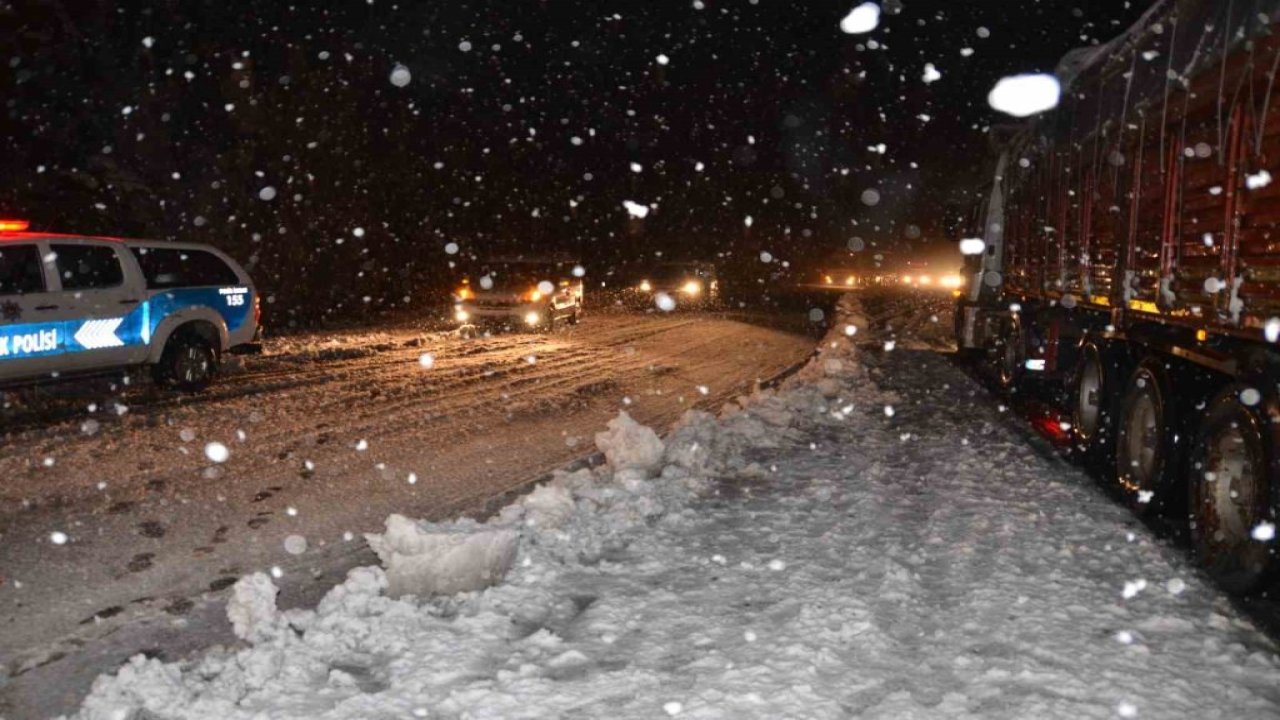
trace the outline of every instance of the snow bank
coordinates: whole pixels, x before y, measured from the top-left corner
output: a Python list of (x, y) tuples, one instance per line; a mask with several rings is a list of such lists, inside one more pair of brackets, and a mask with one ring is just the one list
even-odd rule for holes
[(440, 594), (444, 595), (481, 590), (502, 581), (514, 561), (519, 537), (515, 530), (491, 527), (466, 520), (453, 523), (437, 524), (414, 521), (394, 513), (386, 519), (386, 532), (382, 534), (366, 534), (366, 539), (386, 570), (389, 594), (396, 597), (411, 595), (422, 597)]
[[(856, 307), (842, 301), (835, 326), (808, 365), (776, 389), (737, 399), (717, 415), (690, 410), (663, 440), (622, 413), (597, 437), (606, 464), (562, 473), (488, 520), (432, 524), (391, 516), (385, 533), (367, 536), (385, 567), (356, 568), (312, 610), (277, 612), (270, 580), (254, 575), (237, 584), (228, 611), (243, 643), (178, 664), (135, 656), (116, 673), (99, 677), (76, 717), (87, 720), (158, 717), (174, 720), (617, 717), (998, 718), (1160, 717), (1273, 716), (1280, 710), (1280, 662), (1264, 639), (1221, 598), (1093, 488), (1000, 430), (997, 411), (965, 403), (973, 389), (944, 359), (905, 364), (907, 378), (895, 389), (873, 380), (843, 326), (856, 321)], [(1150, 581), (1147, 591), (1127, 598), (1122, 591), (1136, 569)], [(882, 412), (889, 401), (902, 407), (894, 418)]]

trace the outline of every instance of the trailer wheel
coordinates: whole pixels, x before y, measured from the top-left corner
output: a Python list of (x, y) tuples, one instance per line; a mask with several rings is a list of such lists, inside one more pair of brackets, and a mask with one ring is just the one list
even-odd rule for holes
[(1267, 447), (1264, 419), (1240, 400), (1240, 393), (1246, 388), (1235, 384), (1219, 394), (1206, 411), (1194, 445), (1188, 486), (1192, 547), (1197, 560), (1220, 585), (1231, 592), (1244, 593), (1259, 589), (1275, 570), (1274, 540), (1264, 536), (1254, 537), (1255, 529), (1265, 522), (1275, 523), (1268, 455), (1277, 449)]
[(1092, 340), (1083, 346), (1072, 382), (1072, 431), (1077, 445), (1083, 452), (1087, 464), (1101, 468), (1110, 467), (1114, 450), (1114, 405), (1107, 400), (1117, 391), (1116, 372), (1105, 362), (1103, 350)]
[(1175, 503), (1172, 493), (1176, 467), (1173, 420), (1175, 414), (1169, 401), (1161, 369), (1156, 361), (1148, 360), (1137, 368), (1129, 380), (1122, 404), (1116, 435), (1116, 476), (1138, 514), (1146, 514), (1169, 508)]

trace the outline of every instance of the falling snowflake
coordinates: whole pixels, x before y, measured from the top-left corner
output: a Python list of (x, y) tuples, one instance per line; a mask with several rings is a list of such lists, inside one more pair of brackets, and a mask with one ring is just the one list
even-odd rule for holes
[(391, 83), (397, 87), (404, 87), (408, 85), (412, 79), (410, 70), (402, 64), (397, 63), (392, 70), (389, 77)]
[(648, 215), (651, 210), (649, 206), (629, 200), (624, 200), (622, 204), (632, 218), (643, 219)]
[(229, 449), (223, 443), (214, 441), (207, 444), (205, 448), (205, 455), (211, 462), (218, 463), (223, 463), (227, 461), (229, 457)]
[(999, 80), (988, 95), (988, 102), (993, 109), (1016, 117), (1025, 117), (1049, 110), (1057, 106), (1061, 93), (1060, 82), (1052, 75), (1041, 73), (1037, 74), (1024, 74), (1005, 77)]
[(942, 78), (941, 74), (932, 63), (926, 63), (923, 74), (922, 79), (925, 84), (930, 84)]
[(880, 16), (880, 7), (874, 2), (865, 2), (851, 10), (849, 14), (840, 21), (840, 30), (847, 34), (864, 34), (875, 30), (878, 25)]

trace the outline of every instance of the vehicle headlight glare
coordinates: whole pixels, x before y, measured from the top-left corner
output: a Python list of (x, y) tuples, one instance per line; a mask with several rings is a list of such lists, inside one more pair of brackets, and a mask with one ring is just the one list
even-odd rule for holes
[(698, 295), (702, 289), (701, 283), (697, 281), (691, 280), (683, 284), (681, 289), (685, 294), (692, 295)]
[(525, 315), (525, 321), (528, 325), (532, 326), (536, 326), (540, 321), (540, 317), (538, 313), (534, 312), (530, 312)]

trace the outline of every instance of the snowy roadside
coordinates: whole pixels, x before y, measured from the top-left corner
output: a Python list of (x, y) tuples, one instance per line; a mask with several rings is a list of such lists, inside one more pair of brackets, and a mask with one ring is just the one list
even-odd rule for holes
[[(859, 353), (844, 328), (865, 323), (849, 298), (817, 357), (780, 387), (714, 416), (690, 411), (665, 442), (621, 416), (596, 438), (607, 464), (560, 475), (482, 525), (469, 521), (432, 525), (389, 517), (387, 533), (369, 538), (386, 568), (357, 568), (313, 610), (276, 611), (269, 575), (253, 575), (238, 583), (228, 612), (243, 643), (182, 664), (136, 657), (114, 675), (100, 677), (76, 718), (220, 718), (807, 717), (1204, 717), (1275, 714), (1280, 708), (1280, 666), (1275, 647), (1190, 569), (1177, 551), (1165, 548), (1080, 474), (1027, 448), (969, 380), (936, 354), (921, 352)], [(421, 600), (401, 592), (451, 591), (494, 583), (486, 589)]]

